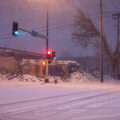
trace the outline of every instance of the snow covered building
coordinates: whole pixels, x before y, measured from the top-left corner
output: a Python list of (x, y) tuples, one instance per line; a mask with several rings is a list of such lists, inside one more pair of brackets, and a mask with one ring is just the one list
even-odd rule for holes
[[(45, 75), (45, 71), (46, 67), (44, 66), (41, 67), (41, 60), (44, 59), (45, 59), (45, 55), (37, 53), (30, 52), (17, 50), (13, 49), (5, 48), (0, 48), (0, 73), (4, 73), (21, 74), (28, 74), (39, 77), (44, 77)], [(56, 61), (58, 60), (54, 61), (50, 64), (49, 65), (49, 75), (52, 76), (62, 76), (60, 77), (64, 79), (68, 77), (69, 77), (71, 73), (77, 71), (81, 71), (81, 67), (80, 66), (77, 62), (73, 61)]]
[(4, 48), (0, 47), (0, 73), (4, 73), (8, 72), (15, 73), (17, 70), (23, 58), (24, 59), (35, 59), (35, 60), (39, 59), (39, 60), (44, 58), (45, 56), (45, 55), (37, 53), (30, 52), (26, 51), (16, 50), (17, 49)]

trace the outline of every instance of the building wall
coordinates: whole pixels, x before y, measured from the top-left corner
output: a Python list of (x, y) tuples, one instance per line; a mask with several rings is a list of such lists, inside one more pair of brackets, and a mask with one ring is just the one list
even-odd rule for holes
[[(21, 75), (26, 74), (27, 74), (38, 77), (43, 78), (45, 77), (46, 70), (46, 66), (41, 64), (41, 61), (39, 60), (27, 59), (23, 59), (19, 58), (19, 57), (18, 55), (16, 60), (16, 57), (0, 56), (0, 73), (11, 73), (16, 74), (16, 73)], [(56, 62), (58, 63), (55, 63), (49, 64), (49, 75), (52, 76), (59, 76), (63, 79), (65, 79), (69, 77), (70, 75), (70, 73), (72, 69), (69, 64), (67, 64)], [(74, 68), (77, 70), (75, 67)]]
[(16, 71), (17, 67), (17, 63), (15, 59), (13, 58), (15, 57), (8, 57), (0, 56), (0, 73), (9, 73), (7, 72), (14, 73)]

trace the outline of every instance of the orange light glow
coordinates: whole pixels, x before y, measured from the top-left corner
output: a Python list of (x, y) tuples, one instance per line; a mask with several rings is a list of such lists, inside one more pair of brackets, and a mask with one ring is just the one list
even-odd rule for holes
[(43, 61), (42, 64), (45, 65), (46, 63), (47, 62)]

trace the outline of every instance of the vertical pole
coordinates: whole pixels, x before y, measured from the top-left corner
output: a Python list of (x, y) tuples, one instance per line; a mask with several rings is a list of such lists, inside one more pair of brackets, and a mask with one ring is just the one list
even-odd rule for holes
[(48, 4), (48, 0), (46, 2), (47, 6), (47, 10), (45, 11), (47, 11), (46, 16), (46, 37), (47, 35), (46, 42), (46, 52), (48, 49), (48, 18), (49, 20), (48, 11), (48, 6), (49, 8)]
[(48, 74), (48, 60), (46, 58), (46, 74), (45, 83), (49, 83)]
[(46, 60), (46, 79), (48, 79), (48, 60)]
[(100, 0), (100, 80), (102, 84), (103, 82), (103, 45), (102, 32), (102, 28), (103, 30), (102, 25), (102, 0)]
[[(47, 14), (46, 19), (47, 19), (46, 22), (46, 37), (47, 35), (46, 42), (46, 53), (48, 50), (48, 42), (49, 28), (49, 21), (48, 8), (49, 10), (48, 0), (46, 0), (47, 7), (47, 11), (46, 9), (47, 13), (46, 16)], [(46, 58), (46, 77), (45, 82), (48, 83), (49, 83), (48, 74), (48, 60)], [(46, 57), (47, 57), (47, 56), (46, 55)]]
[[(119, 24), (120, 14), (118, 14), (118, 18), (117, 29), (117, 44), (119, 44)], [(118, 51), (117, 55), (118, 59), (117, 66), (117, 77), (119, 80), (119, 49), (118, 47)]]

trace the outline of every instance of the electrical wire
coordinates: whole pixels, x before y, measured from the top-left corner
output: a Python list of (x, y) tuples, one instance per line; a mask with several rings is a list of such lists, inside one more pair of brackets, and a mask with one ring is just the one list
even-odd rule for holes
[[(68, 20), (60, 22), (59, 23), (51, 24), (50, 23), (49, 28), (52, 27), (56, 26), (55, 27), (57, 26), (58, 27), (61, 25), (70, 25), (74, 23), (72, 21), (74, 20), (69, 20), (67, 21)], [(47, 27), (45, 26), (42, 26), (38, 27), (34, 27), (34, 29), (39, 29), (37, 28), (45, 29)]]
[[(62, 26), (58, 26), (54, 28), (48, 30), (50, 30), (50, 33), (55, 30), (64, 30), (62, 29), (66, 30), (63, 28), (71, 27), (73, 26), (69, 26), (74, 24), (67, 24), (69, 25), (64, 26), (66, 25)], [(0, 36), (0, 39), (8, 39), (13, 37), (8, 37), (4, 36), (1, 38)], [(47, 30), (42, 30), (42, 32), (45, 32)]]
[[(69, 27), (70, 24), (68, 25), (57, 26), (53, 27), (53, 25), (49, 25), (52, 27), (54, 28), (49, 28), (49, 30), (59, 30), (63, 29), (67, 27)], [(45, 29), (46, 27), (47, 26), (42, 26), (39, 28)], [(35, 27), (35, 29), (38, 29), (38, 27)], [(97, 15), (93, 15), (91, 16), (95, 16)], [(103, 13), (107, 14), (104, 12), (103, 12)], [(28, 6), (27, 8), (29, 8)], [(34, 6), (33, 8), (35, 8)], [(110, 13), (112, 13), (111, 11)], [(98, 17), (97, 16), (97, 18), (98, 18)], [(66, 20), (66, 22), (67, 22), (67, 21)], [(61, 24), (62, 24), (62, 23), (61, 22)]]

